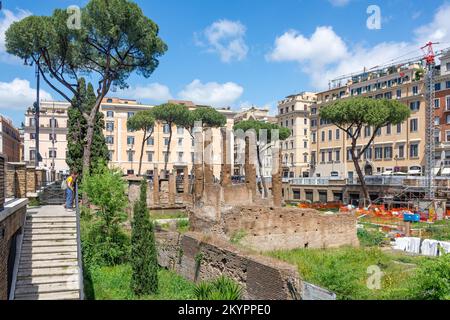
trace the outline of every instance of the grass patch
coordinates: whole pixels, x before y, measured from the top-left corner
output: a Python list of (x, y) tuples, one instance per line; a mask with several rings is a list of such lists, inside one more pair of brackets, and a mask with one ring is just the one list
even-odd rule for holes
[(130, 288), (132, 270), (130, 264), (123, 264), (111, 267), (98, 267), (92, 268), (86, 276), (85, 282), (90, 284), (86, 290), (86, 295), (88, 299), (95, 300), (189, 300), (194, 299), (194, 291), (195, 285), (171, 271), (160, 269), (158, 274), (159, 286), (159, 291), (156, 295), (135, 296)]
[(180, 210), (160, 209), (162, 210), (150, 210), (150, 217), (153, 219), (170, 219), (187, 218), (188, 216), (186, 212), (182, 210), (181, 210)]
[[(338, 299), (345, 300), (370, 300), (393, 299), (408, 299), (414, 268), (394, 262), (402, 258), (401, 262), (418, 264), (432, 258), (398, 255), (384, 252), (377, 248), (357, 248), (345, 247), (337, 249), (298, 249), (290, 251), (275, 251), (267, 254), (273, 257), (297, 265), (300, 275), (307, 281), (328, 289), (336, 293)], [(368, 267), (374, 265), (378, 266), (384, 274), (381, 281), (381, 289), (374, 290), (367, 288), (367, 279), (371, 275), (367, 273)]]

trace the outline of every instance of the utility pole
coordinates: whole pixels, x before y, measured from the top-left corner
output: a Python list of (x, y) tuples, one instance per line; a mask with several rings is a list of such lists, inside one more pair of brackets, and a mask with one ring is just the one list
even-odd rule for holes
[(40, 81), (39, 66), (37, 61), (35, 66), (36, 70), (36, 79), (37, 83), (36, 96), (36, 102), (34, 103), (35, 121), (35, 131), (36, 135), (35, 140), (35, 149), (36, 153), (35, 162), (35, 167), (38, 168), (39, 166), (40, 157), (39, 146), (39, 128), (40, 106), (40, 99), (39, 95), (40, 91)]

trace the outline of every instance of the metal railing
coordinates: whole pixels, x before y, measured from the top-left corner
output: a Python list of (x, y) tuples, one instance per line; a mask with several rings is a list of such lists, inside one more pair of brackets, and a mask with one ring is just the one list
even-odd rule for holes
[(81, 245), (81, 234), (80, 217), (81, 213), (79, 205), (79, 199), (78, 184), (76, 181), (75, 186), (75, 199), (76, 215), (77, 237), (77, 256), (79, 272), (79, 286), (80, 300), (84, 300), (84, 284), (83, 267), (83, 263)]

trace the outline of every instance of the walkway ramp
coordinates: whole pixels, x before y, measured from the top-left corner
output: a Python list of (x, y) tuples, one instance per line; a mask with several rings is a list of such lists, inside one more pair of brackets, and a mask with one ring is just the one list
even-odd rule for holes
[(82, 298), (82, 291), (80, 287), (81, 272), (78, 261), (77, 222), (75, 211), (68, 213), (62, 205), (49, 205), (36, 208), (28, 209), (14, 291), (14, 300), (54, 300), (77, 299)]

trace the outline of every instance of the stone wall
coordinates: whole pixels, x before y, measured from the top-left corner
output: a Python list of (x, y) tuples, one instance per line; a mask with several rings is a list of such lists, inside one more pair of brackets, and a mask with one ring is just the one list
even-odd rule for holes
[(10, 256), (11, 248), (14, 252), (14, 247), (16, 244), (14, 240), (16, 235), (20, 233), (25, 221), (26, 211), (27, 199), (19, 199), (7, 204), (6, 204), (4, 209), (0, 211), (0, 300), (8, 300), (8, 288), (10, 284), (8, 278), (11, 274), (13, 265), (10, 261), (14, 261), (15, 256)]
[(28, 166), (26, 169), (26, 186), (27, 194), (30, 194), (30, 196), (36, 193), (36, 171), (35, 167)]
[(7, 163), (6, 168), (6, 198), (25, 198), (27, 193), (26, 178), (26, 167), (25, 163)]
[(244, 232), (245, 236), (242, 240), (242, 244), (257, 250), (266, 251), (281, 249), (308, 248), (324, 248), (337, 247), (345, 245), (358, 246), (359, 242), (357, 236), (357, 224), (355, 216), (348, 214), (323, 214), (318, 211), (310, 209), (288, 208), (280, 208), (257, 206), (235, 206), (222, 213), (223, 229), (225, 233), (229, 238), (239, 232)]
[(238, 249), (229, 243), (218, 238), (191, 232), (183, 235), (175, 232), (158, 232), (157, 236), (159, 256), (158, 260), (160, 265), (175, 271), (190, 281), (199, 281), (215, 279), (221, 275), (227, 276), (240, 284), (243, 289), (244, 299), (251, 300), (296, 300), (301, 299), (302, 282), (295, 266), (271, 258), (255, 255)]
[(6, 167), (5, 156), (4, 158), (1, 154), (0, 157), (0, 210), (2, 210), (3, 209), (6, 196)]

